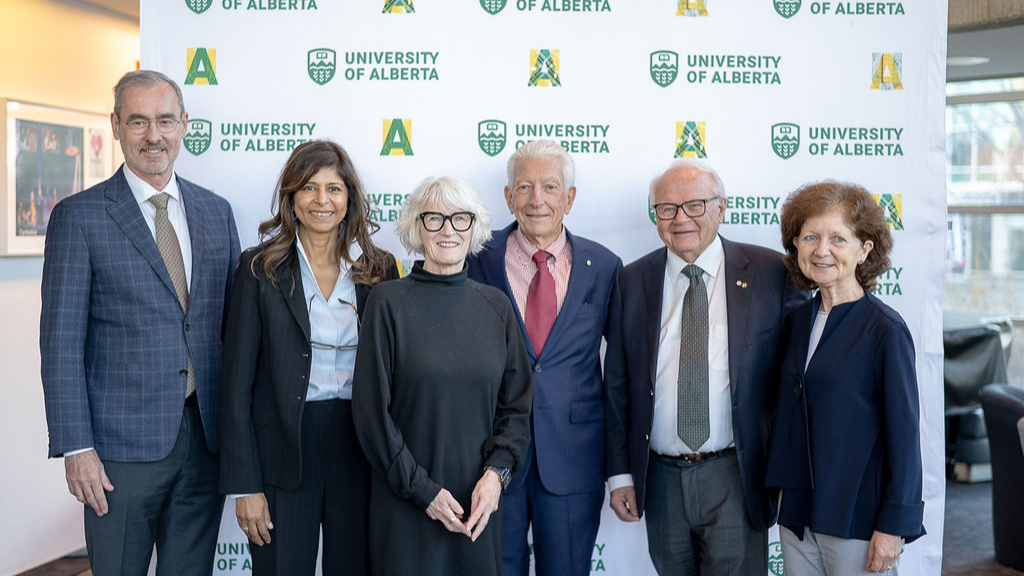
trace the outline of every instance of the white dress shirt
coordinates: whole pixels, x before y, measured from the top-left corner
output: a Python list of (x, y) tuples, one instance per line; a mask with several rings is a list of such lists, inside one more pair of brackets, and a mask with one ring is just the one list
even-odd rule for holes
[(144, 219), (155, 240), (155, 223), (156, 207), (147, 200), (155, 195), (165, 191), (170, 197), (167, 206), (168, 218), (178, 238), (186, 276), (187, 287), (191, 288), (192, 264), (192, 253), (189, 229), (184, 206), (174, 172), (163, 190), (157, 190), (138, 176), (124, 164), (122, 170), (134, 197), (140, 207)]

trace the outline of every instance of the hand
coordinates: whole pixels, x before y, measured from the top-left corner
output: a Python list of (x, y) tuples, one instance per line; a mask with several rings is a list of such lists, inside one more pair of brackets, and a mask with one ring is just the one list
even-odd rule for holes
[(65, 462), (66, 478), (69, 491), (77, 500), (90, 506), (98, 516), (104, 516), (109, 510), (105, 492), (112, 492), (114, 488), (105, 473), (104, 467), (95, 450), (88, 451), (64, 458)]
[(273, 527), (266, 498), (262, 493), (235, 498), (236, 518), (239, 526), (251, 541), (259, 546), (271, 541), (269, 532)]
[(875, 530), (869, 544), (868, 556), (866, 570), (870, 572), (884, 573), (893, 566), (894, 566), (901, 552), (901, 540), (899, 536), (884, 534)]
[(486, 470), (477, 483), (472, 494), (471, 515), (466, 523), (467, 529), (472, 531), (471, 538), (474, 542), (488, 524), (489, 516), (498, 509), (498, 505), (502, 489), (501, 481), (497, 473), (492, 470)]
[(626, 486), (615, 489), (611, 492), (609, 501), (610, 507), (621, 521), (628, 522), (635, 522), (639, 520), (638, 510), (636, 500), (635, 490), (633, 486)]
[(426, 512), (429, 517), (442, 523), (448, 531), (463, 534), (467, 536), (471, 535), (467, 527), (463, 524), (461, 520), (464, 510), (454, 497), (447, 490), (442, 488), (435, 498), (427, 507)]

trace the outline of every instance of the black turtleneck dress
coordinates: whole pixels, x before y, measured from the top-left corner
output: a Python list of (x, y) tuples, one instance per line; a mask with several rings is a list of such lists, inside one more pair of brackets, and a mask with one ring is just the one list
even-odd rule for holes
[(486, 465), (516, 469), (521, 466), (529, 444), (532, 385), (529, 362), (515, 314), (507, 297), (500, 291), (468, 279), (466, 270), (448, 276), (426, 272), (419, 261), (407, 277), (379, 284), (370, 294), (363, 315), (353, 383), (352, 407), (356, 432), (372, 469), (370, 524), (370, 550), (374, 576), (497, 575), (501, 572), (501, 508), (491, 516), (485, 530), (474, 544), (467, 536), (448, 532), (440, 522), (430, 519), (424, 511), (442, 487), (448, 490), (464, 508), (463, 520), (469, 519), (472, 492)]

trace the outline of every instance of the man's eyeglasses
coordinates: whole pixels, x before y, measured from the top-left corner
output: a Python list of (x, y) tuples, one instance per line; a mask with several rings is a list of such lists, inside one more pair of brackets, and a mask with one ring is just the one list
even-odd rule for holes
[[(142, 135), (148, 132), (150, 126), (153, 121), (147, 118), (133, 117), (126, 121), (125, 124), (130, 132), (135, 135)], [(169, 134), (174, 132), (181, 120), (175, 117), (162, 117), (155, 120), (158, 131), (163, 134)]]
[(469, 230), (475, 220), (475, 214), (468, 212), (457, 212), (447, 215), (437, 212), (424, 212), (418, 215), (424, 227), (428, 232), (435, 232), (439, 231), (443, 228), (446, 221), (450, 222), (453, 229), (458, 232), (464, 232)]
[[(334, 350), (339, 351), (356, 350), (358, 346), (357, 344), (345, 345), (337, 345), (327, 344), (311, 340), (310, 343), (312, 348), (320, 350)], [(341, 304), (349, 306), (352, 310), (357, 322), (357, 330), (361, 325), (361, 321), (356, 307), (353, 303), (340, 298), (337, 299)], [(311, 312), (312, 303), (316, 296), (313, 296), (307, 305), (307, 313)]]
[(685, 215), (691, 218), (697, 218), (703, 216), (706, 212), (706, 204), (711, 201), (718, 200), (720, 197), (715, 196), (710, 198), (693, 200), (681, 204), (667, 203), (658, 203), (653, 206), (656, 215), (659, 220), (672, 220), (676, 218), (679, 209), (682, 209)]

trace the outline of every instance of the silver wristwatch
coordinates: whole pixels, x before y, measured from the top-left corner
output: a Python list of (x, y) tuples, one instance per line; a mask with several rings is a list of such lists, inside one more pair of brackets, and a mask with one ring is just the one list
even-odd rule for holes
[(511, 472), (509, 468), (504, 468), (487, 465), (483, 467), (485, 472), (489, 470), (495, 472), (499, 478), (503, 490), (507, 489), (511, 479)]

